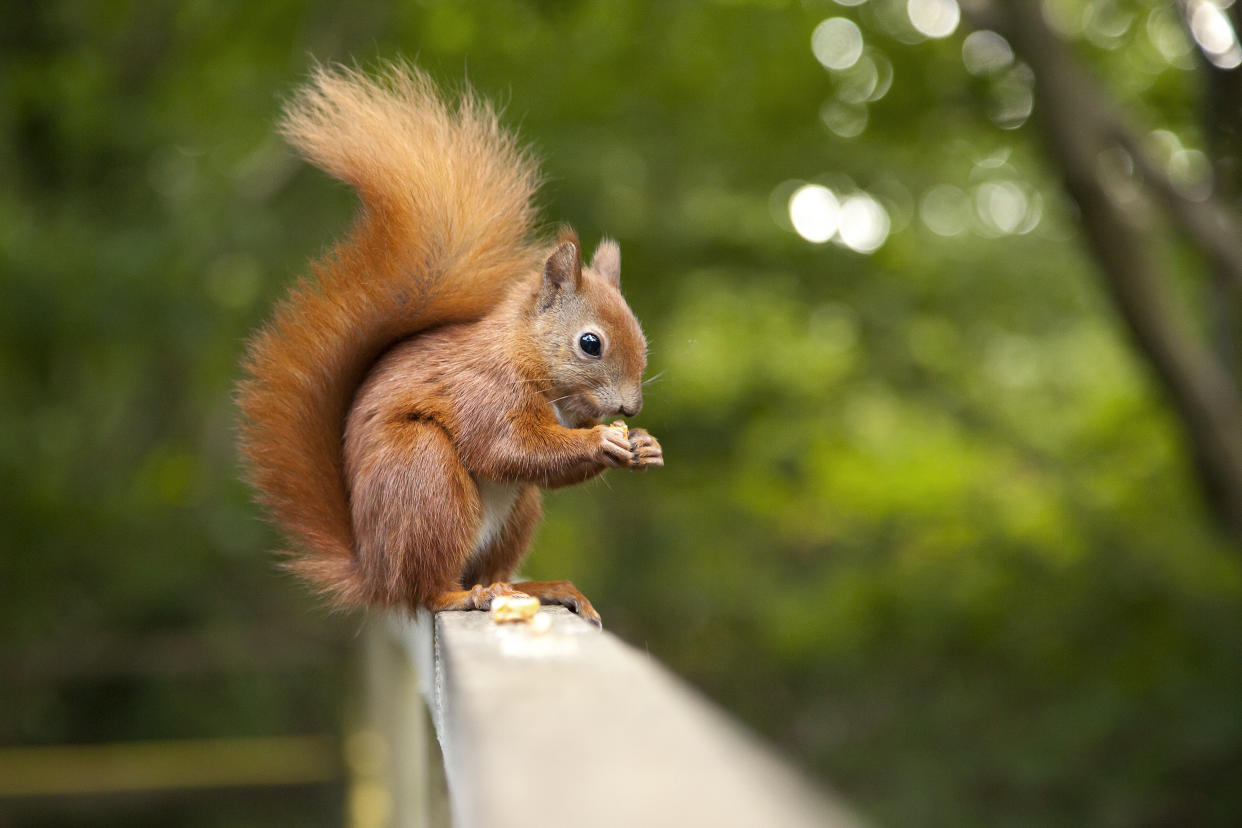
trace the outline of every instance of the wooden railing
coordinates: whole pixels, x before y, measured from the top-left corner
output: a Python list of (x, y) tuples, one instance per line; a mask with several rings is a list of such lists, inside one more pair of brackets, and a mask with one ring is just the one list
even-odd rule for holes
[(497, 828), (551, 824), (590, 828), (665, 826), (842, 827), (860, 824), (849, 811), (815, 790), (802, 776), (655, 661), (564, 610), (545, 608), (552, 626), (542, 633), (524, 625), (497, 625), (481, 612), (422, 614), (413, 622), (392, 617), (376, 621), (367, 637), (363, 702), (347, 744), (347, 761), (351, 770), (350, 819), (356, 828), (384, 825)]

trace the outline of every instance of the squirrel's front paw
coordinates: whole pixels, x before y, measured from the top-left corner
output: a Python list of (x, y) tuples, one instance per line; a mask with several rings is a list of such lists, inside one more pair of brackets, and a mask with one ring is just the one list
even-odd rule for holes
[(621, 420), (609, 425), (598, 425), (594, 429), (600, 441), (596, 450), (596, 459), (605, 465), (612, 467), (626, 467), (640, 470), (664, 465), (662, 449), (658, 441), (643, 429), (629, 429)]
[(629, 429), (628, 435), (631, 451), (631, 467), (642, 470), (651, 467), (660, 467), (664, 465), (662, 448), (656, 439), (643, 429)]
[(597, 461), (609, 467), (626, 467), (632, 465), (633, 452), (627, 430), (613, 425), (597, 425), (592, 429), (597, 440), (594, 454)]

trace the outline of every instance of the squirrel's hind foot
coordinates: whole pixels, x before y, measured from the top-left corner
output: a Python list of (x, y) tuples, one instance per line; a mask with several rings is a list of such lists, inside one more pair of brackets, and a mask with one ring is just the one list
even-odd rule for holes
[(542, 604), (564, 606), (598, 628), (602, 628), (602, 619), (589, 600), (568, 580), (559, 580), (557, 581), (528, 581), (518, 582), (510, 585), (516, 590), (539, 599)]

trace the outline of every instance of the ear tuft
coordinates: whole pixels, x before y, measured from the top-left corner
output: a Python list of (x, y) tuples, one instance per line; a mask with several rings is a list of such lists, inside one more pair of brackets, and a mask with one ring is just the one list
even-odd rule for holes
[(580, 249), (581, 245), (576, 231), (569, 224), (561, 224), (558, 228), (558, 244), (571, 243)]
[(545, 262), (539, 304), (541, 310), (550, 307), (561, 292), (580, 290), (582, 264), (580, 248), (575, 234), (571, 231), (562, 230), (561, 241)]
[(615, 240), (608, 238), (604, 238), (596, 249), (591, 261), (590, 268), (598, 273), (610, 282), (615, 287), (619, 288), (621, 263), (619, 246)]

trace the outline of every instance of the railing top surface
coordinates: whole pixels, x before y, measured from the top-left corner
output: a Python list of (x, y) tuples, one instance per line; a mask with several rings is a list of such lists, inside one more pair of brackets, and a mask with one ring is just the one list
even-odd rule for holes
[(542, 635), (523, 625), (497, 625), (480, 612), (444, 613), (401, 626), (402, 634), (420, 672), (444, 753), (456, 824), (464, 826), (528, 826), (547, 819), (584, 826), (834, 826), (858, 826), (856, 818), (811, 787), (804, 778), (711, 704), (649, 657), (559, 608), (546, 608), (553, 626)]

